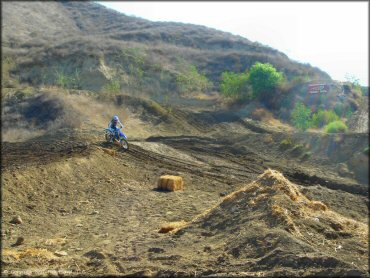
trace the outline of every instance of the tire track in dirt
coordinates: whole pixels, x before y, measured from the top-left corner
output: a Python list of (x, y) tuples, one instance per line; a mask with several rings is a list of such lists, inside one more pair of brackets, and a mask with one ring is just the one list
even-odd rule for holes
[[(247, 181), (264, 171), (264, 167), (256, 166), (244, 166), (247, 165), (255, 164), (255, 160), (261, 160), (256, 156), (248, 158), (244, 163), (234, 162), (232, 155), (228, 155), (226, 151), (222, 153), (218, 153), (208, 144), (202, 144), (202, 147), (186, 146), (186, 141), (178, 150), (190, 155), (197, 160), (203, 163), (205, 165), (195, 165), (168, 155), (149, 152), (138, 146), (131, 144), (130, 150), (126, 155), (138, 163), (147, 165), (149, 161), (158, 167), (165, 168), (177, 172), (186, 172), (190, 174), (216, 180), (220, 182), (234, 183)], [(172, 147), (177, 148), (174, 145), (168, 144)]]

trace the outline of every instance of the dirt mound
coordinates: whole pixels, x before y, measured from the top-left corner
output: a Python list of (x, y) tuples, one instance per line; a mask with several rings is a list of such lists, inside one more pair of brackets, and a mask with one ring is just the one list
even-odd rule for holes
[[(367, 271), (367, 246), (368, 242), (367, 235), (368, 229), (366, 224), (343, 216), (321, 202), (310, 199), (303, 194), (298, 185), (292, 183), (277, 171), (267, 170), (258, 179), (239, 190), (227, 195), (220, 204), (200, 215), (187, 224), (184, 228), (175, 229), (171, 243), (174, 247), (166, 250), (166, 254), (181, 255), (184, 269), (190, 267), (186, 263), (190, 257), (198, 256), (199, 263), (213, 269), (211, 273), (203, 268), (203, 274), (251, 272), (254, 276), (258, 272), (267, 275), (271, 273), (282, 275), (324, 275), (330, 273), (335, 273), (341, 275), (364, 275)], [(168, 246), (168, 243), (155, 242), (157, 247)]]
[(73, 109), (71, 104), (68, 99), (60, 95), (50, 92), (39, 92), (29, 95), (25, 94), (23, 91), (19, 91), (4, 101), (2, 115), (2, 123), (3, 141), (22, 141), (45, 134), (45, 133), (57, 130), (60, 128), (78, 128), (81, 124), (81, 114), (75, 109)]

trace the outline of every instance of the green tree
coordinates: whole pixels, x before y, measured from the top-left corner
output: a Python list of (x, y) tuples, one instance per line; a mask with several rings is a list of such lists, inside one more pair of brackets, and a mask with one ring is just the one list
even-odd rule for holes
[(253, 90), (253, 93), (256, 98), (263, 100), (271, 95), (272, 91), (283, 82), (284, 78), (282, 73), (277, 71), (271, 64), (267, 63), (263, 63), (257, 62), (251, 67), (248, 78)]
[(220, 90), (223, 96), (229, 98), (240, 98), (244, 95), (245, 96), (247, 96), (248, 90), (248, 75), (245, 73), (223, 72), (222, 75), (221, 79)]
[(311, 114), (311, 110), (301, 102), (297, 102), (291, 114), (291, 120), (294, 126), (299, 129), (304, 130), (305, 130), (310, 127)]

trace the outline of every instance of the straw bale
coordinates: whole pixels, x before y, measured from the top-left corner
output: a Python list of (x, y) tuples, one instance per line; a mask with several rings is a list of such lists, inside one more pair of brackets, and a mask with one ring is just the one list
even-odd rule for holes
[(159, 177), (157, 188), (159, 189), (172, 191), (183, 190), (184, 185), (182, 177), (178, 176), (166, 175)]

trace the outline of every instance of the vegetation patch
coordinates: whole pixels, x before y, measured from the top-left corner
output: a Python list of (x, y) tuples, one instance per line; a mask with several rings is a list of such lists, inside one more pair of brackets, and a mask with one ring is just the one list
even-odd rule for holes
[(322, 127), (332, 122), (341, 120), (340, 119), (339, 116), (332, 110), (319, 110), (318, 112), (312, 115), (311, 126), (316, 127)]
[(348, 129), (348, 128), (343, 122), (339, 120), (340, 121), (336, 121), (332, 122), (325, 126), (325, 132), (328, 133), (343, 133), (347, 131)]
[(310, 127), (311, 114), (311, 110), (301, 102), (297, 102), (291, 114), (291, 120), (294, 126), (299, 129), (304, 131), (305, 130)]
[(288, 139), (283, 139), (280, 143), (280, 148), (284, 150), (288, 149), (293, 146), (293, 143), (291, 138), (286, 138)]
[(253, 90), (253, 94), (255, 98), (260, 99), (263, 103), (267, 98), (271, 97), (271, 93), (283, 82), (284, 78), (282, 73), (277, 71), (275, 67), (268, 63), (263, 63), (257, 62), (251, 67), (248, 78)]

